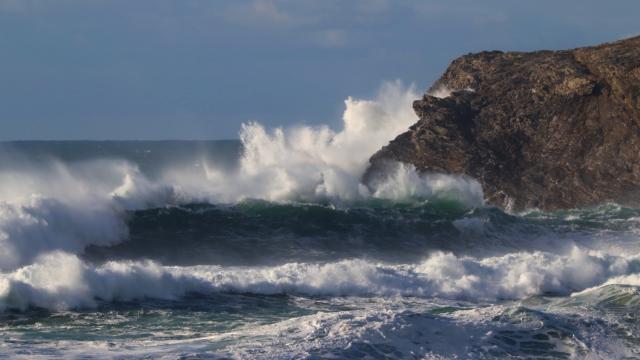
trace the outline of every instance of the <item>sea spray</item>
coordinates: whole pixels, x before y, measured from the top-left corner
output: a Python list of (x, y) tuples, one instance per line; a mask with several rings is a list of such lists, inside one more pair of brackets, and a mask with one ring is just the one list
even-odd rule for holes
[(5, 164), (0, 174), (0, 269), (8, 270), (28, 264), (36, 257), (49, 251), (61, 250), (78, 254), (88, 245), (110, 245), (127, 239), (125, 212), (130, 211), (198, 202), (219, 203), (235, 203), (248, 199), (259, 199), (268, 201), (329, 202), (348, 207), (350, 203), (373, 198), (403, 200), (445, 197), (471, 207), (482, 205), (482, 191), (474, 180), (442, 175), (419, 176), (412, 167), (399, 165), (387, 179), (372, 189), (362, 184), (361, 179), (370, 155), (396, 135), (407, 129), (417, 119), (409, 105), (418, 96), (414, 86), (405, 87), (397, 81), (383, 84), (375, 100), (346, 99), (342, 130), (335, 131), (326, 126), (303, 126), (269, 131), (256, 122), (243, 125), (240, 134), (243, 150), (238, 166), (232, 170), (204, 162), (202, 167), (185, 172), (183, 167), (168, 164), (159, 177), (150, 180), (136, 165), (125, 160), (100, 159), (70, 164), (53, 158), (44, 164), (31, 164), (24, 158), (15, 157), (15, 165)]
[(336, 131), (326, 126), (298, 126), (287, 129), (277, 128), (270, 132), (258, 123), (243, 124), (240, 134), (244, 151), (238, 167), (235, 172), (221, 171), (210, 165), (205, 168), (206, 179), (199, 179), (190, 174), (171, 172), (167, 175), (170, 183), (189, 184), (182, 187), (188, 193), (204, 193), (210, 202), (235, 202), (248, 198), (272, 201), (316, 201), (320, 199), (329, 199), (335, 202), (351, 201), (371, 197), (370, 190), (360, 182), (368, 163), (369, 157), (392, 138), (404, 131), (418, 119), (410, 106), (418, 95), (414, 85), (406, 88), (399, 82), (391, 82), (382, 86), (375, 100), (357, 100), (349, 97), (345, 102), (345, 109), (342, 119), (342, 128)]
[[(637, 347), (640, 261), (638, 235), (640, 211), (613, 204), (553, 213), (534, 211), (512, 214), (484, 205), (482, 189), (475, 180), (462, 176), (418, 173), (412, 165), (392, 163), (386, 175), (364, 184), (360, 181), (371, 154), (416, 120), (409, 105), (417, 93), (392, 82), (373, 100), (347, 99), (342, 128), (303, 126), (271, 130), (249, 122), (241, 130), (242, 143), (208, 143), (209, 153), (197, 150), (202, 144), (133, 142), (20, 144), (26, 156), (0, 156), (0, 333), (0, 352), (9, 356), (101, 358), (130, 357), (186, 358), (198, 355), (215, 358), (531, 358), (633, 357)], [(218, 150), (228, 158), (215, 158)]]
[(54, 252), (42, 255), (32, 264), (1, 275), (0, 302), (2, 308), (23, 309), (33, 306), (57, 310), (97, 306), (96, 300), (119, 301), (148, 298), (171, 299), (193, 292), (204, 294), (219, 292), (262, 294), (296, 294), (306, 296), (372, 296), (377, 297), (410, 296), (456, 300), (493, 302), (506, 299), (516, 299), (545, 294), (568, 295), (573, 292), (611, 283), (637, 285), (637, 272), (640, 267), (640, 256), (617, 256), (576, 247), (568, 254), (555, 254), (540, 252), (520, 252), (489, 258), (458, 257), (450, 253), (436, 252), (416, 264), (393, 265), (358, 259), (319, 264), (307, 263), (293, 263), (268, 267), (235, 267), (209, 266), (169, 267), (148, 261), (111, 261), (96, 267), (87, 265), (74, 255), (61, 252)]
[[(0, 352), (10, 357), (68, 357), (89, 358), (138, 357), (177, 358), (198, 355), (215, 358), (449, 358), (529, 358), (534, 355), (549, 358), (633, 358), (637, 347), (638, 282), (640, 245), (637, 240), (640, 210), (612, 204), (552, 213), (534, 211), (512, 215), (482, 204), (482, 192), (471, 179), (433, 174), (419, 176), (411, 166), (398, 164), (385, 180), (351, 198), (339, 198), (336, 191), (283, 193), (278, 201), (230, 196), (228, 203), (215, 202), (222, 189), (240, 186), (229, 170), (229, 185), (207, 180), (208, 170), (225, 174), (225, 168), (196, 161), (180, 167), (159, 157), (151, 158), (160, 167), (183, 170), (194, 181), (171, 181), (159, 171), (152, 176), (134, 161), (108, 159), (51, 162), (46, 166), (23, 166), (3, 171), (2, 233), (3, 267), (0, 277)], [(95, 145), (77, 144), (78, 152), (88, 152)], [(136, 145), (146, 154), (147, 143)]]

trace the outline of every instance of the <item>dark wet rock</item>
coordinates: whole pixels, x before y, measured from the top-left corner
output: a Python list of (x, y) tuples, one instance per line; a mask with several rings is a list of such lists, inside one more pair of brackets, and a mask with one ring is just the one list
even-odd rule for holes
[[(413, 106), (420, 119), (410, 130), (400, 135), (372, 157), (364, 180), (369, 183), (384, 175), (386, 164), (394, 160), (412, 164), (421, 172), (439, 172), (468, 175), (481, 182), (488, 203), (516, 210), (530, 208), (549, 210), (579, 207), (610, 201), (626, 204), (640, 204), (640, 36), (612, 43), (563, 51), (511, 52), (492, 51), (465, 55), (453, 61), (444, 74), (423, 98), (414, 102)], [(449, 89), (452, 94), (444, 99), (429, 95)]]

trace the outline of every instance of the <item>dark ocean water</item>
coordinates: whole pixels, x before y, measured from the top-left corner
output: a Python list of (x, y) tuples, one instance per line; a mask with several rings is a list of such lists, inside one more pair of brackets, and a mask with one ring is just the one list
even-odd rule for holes
[[(266, 157), (252, 163), (238, 141), (203, 142), (21, 142), (0, 144), (0, 358), (356, 358), (389, 359), (438, 358), (637, 358), (639, 349), (638, 317), (640, 275), (640, 210), (612, 204), (552, 213), (534, 211), (510, 214), (477, 201), (477, 187), (467, 180), (447, 177), (422, 178), (408, 171), (378, 189), (365, 189), (349, 176), (333, 177), (330, 167), (322, 168), (316, 180), (304, 177), (317, 169), (311, 159), (285, 164), (275, 172)], [(277, 153), (271, 146), (260, 145), (261, 155)]]

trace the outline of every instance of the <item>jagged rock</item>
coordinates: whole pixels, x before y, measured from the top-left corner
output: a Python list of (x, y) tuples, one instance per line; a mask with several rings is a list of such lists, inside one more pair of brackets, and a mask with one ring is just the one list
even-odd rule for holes
[[(384, 174), (385, 164), (391, 160), (413, 164), (420, 172), (443, 172), (470, 176), (481, 182), (488, 203), (517, 210), (528, 208), (551, 210), (586, 206), (611, 201), (626, 204), (640, 204), (640, 36), (608, 44), (563, 51), (507, 52), (493, 51), (465, 55), (453, 61), (444, 74), (423, 98), (414, 102), (413, 107), (421, 120), (372, 156), (364, 181), (370, 183)], [(448, 89), (452, 93), (446, 98), (433, 97), (429, 93), (441, 93)]]

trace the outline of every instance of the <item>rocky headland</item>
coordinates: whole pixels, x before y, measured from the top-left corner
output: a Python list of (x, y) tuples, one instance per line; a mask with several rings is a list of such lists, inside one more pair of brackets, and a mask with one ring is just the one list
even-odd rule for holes
[(513, 210), (533, 208), (554, 210), (587, 206), (605, 202), (640, 205), (640, 36), (611, 43), (562, 51), (511, 52), (491, 51), (465, 55), (454, 60), (444, 74), (422, 98), (414, 102), (413, 107), (420, 119), (406, 132), (400, 135), (371, 157), (370, 166), (364, 176), (365, 182), (371, 183), (384, 174), (388, 163), (398, 161), (414, 165), (418, 171), (456, 174), (474, 177), (482, 186), (488, 203)]

